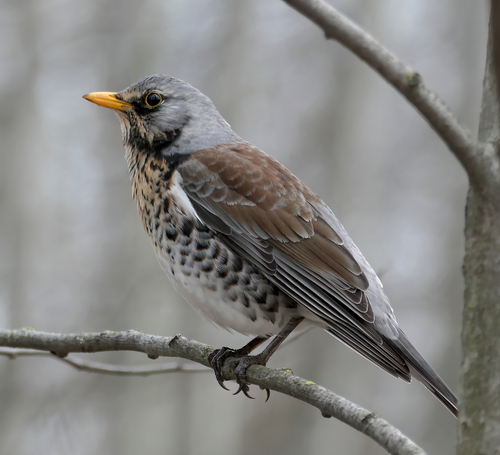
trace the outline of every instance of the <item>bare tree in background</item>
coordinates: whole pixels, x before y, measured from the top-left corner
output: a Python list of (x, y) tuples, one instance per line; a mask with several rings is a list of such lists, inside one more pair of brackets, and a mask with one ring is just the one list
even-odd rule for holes
[[(500, 445), (500, 391), (498, 387), (500, 370), (498, 351), (500, 335), (496, 329), (500, 322), (498, 299), (500, 295), (500, 188), (498, 144), (498, 113), (497, 78), (494, 64), (499, 42), (494, 37), (499, 28), (495, 13), (496, 2), (492, 1), (490, 48), (486, 69), (479, 141), (474, 142), (436, 97), (425, 86), (418, 75), (385, 53), (380, 53), (376, 43), (356, 34), (352, 35), (351, 24), (344, 22), (321, 1), (288, 1), (291, 5), (321, 25), (328, 37), (337, 39), (374, 67), (416, 106), (462, 163), (469, 177), (470, 187), (467, 205), (466, 234), (466, 255), (464, 265), (466, 285), (464, 314), (462, 378), (463, 400), (460, 415), (460, 432), (459, 453), (464, 455), (474, 453), (494, 453)], [(4, 331), (1, 345), (49, 349), (63, 355), (69, 352), (92, 351), (98, 350), (90, 339), (83, 349), (80, 338), (70, 349), (69, 341), (66, 337), (63, 344), (52, 345), (35, 343), (56, 341), (30, 336), (30, 331), (10, 332)], [(285, 384), (288, 378), (285, 372), (278, 378), (266, 371), (258, 371), (254, 378), (254, 383), (277, 390), (289, 387), (294, 394), (293, 384)], [(392, 453), (422, 453), (408, 441), (404, 442), (406, 449), (401, 449), (399, 438), (383, 446)], [(170, 355), (179, 355), (206, 363), (206, 355), (196, 358), (192, 353), (178, 352), (174, 338)], [(139, 349), (131, 341), (141, 339), (137, 334), (130, 333), (130, 340), (125, 334), (125, 349)], [(361, 412), (356, 418), (372, 431), (374, 427), (366, 420), (367, 414)], [(324, 404), (318, 397), (312, 397), (325, 415), (334, 415), (321, 408)], [(147, 346), (139, 350), (154, 356), (160, 354)], [(374, 437), (383, 439), (387, 436), (381, 432)], [(118, 349), (116, 345), (106, 345), (110, 349)], [(103, 337), (93, 339), (102, 344)], [(195, 346), (197, 354), (199, 346)]]

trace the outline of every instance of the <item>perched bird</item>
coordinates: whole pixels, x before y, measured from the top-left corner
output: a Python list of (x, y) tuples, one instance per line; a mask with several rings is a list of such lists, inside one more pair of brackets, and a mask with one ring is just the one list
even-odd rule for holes
[[(328, 206), (310, 189), (280, 163), (237, 135), (219, 113), (209, 98), (187, 83), (165, 75), (153, 75), (142, 79), (121, 92), (96, 92), (84, 96), (88, 101), (114, 110), (119, 117), (134, 196), (143, 225), (153, 244), (160, 265), (178, 290), (192, 306), (218, 325), (256, 337), (238, 351), (227, 348), (215, 350), (210, 360), (220, 386), (224, 387), (221, 369), (225, 358), (236, 357), (235, 372), (240, 391), (248, 396), (249, 385), (244, 374), (248, 366), (255, 363), (263, 365), (291, 332), (313, 325), (322, 328), (387, 372), (406, 381), (416, 378), (456, 416), (457, 399), (448, 387), (412, 345), (399, 327), (380, 280)], [(249, 355), (252, 350), (274, 335), (267, 347), (258, 355)]]

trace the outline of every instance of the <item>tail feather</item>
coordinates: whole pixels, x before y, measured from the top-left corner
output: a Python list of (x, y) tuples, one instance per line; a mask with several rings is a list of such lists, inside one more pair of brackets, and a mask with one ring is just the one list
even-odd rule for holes
[(458, 415), (458, 400), (454, 394), (440, 377), (424, 358), (419, 353), (413, 346), (404, 334), (400, 329), (398, 338), (394, 340), (390, 340), (390, 344), (398, 351), (405, 360), (410, 370), (412, 376), (420, 382), (446, 407), (457, 417)]

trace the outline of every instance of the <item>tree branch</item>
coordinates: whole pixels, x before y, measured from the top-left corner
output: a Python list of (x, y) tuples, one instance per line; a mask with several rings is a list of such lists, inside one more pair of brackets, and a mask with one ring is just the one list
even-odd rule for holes
[[(146, 334), (133, 330), (118, 332), (107, 331), (99, 333), (61, 334), (40, 332), (29, 329), (19, 330), (0, 330), (0, 347), (31, 349), (51, 352), (63, 359), (70, 353), (87, 353), (109, 351), (133, 351), (145, 353), (151, 358), (155, 359), (161, 356), (182, 358), (190, 360), (209, 367), (208, 357), (214, 348), (178, 335), (171, 337), (164, 337)], [(247, 371), (248, 380), (253, 384), (291, 396), (307, 403), (319, 409), (324, 417), (334, 417), (368, 436), (393, 455), (425, 455), (425, 452), (397, 429), (375, 414), (358, 406), (322, 387), (292, 374), (289, 370), (275, 370), (253, 364)], [(226, 380), (234, 380), (235, 378), (229, 367), (230, 359), (227, 360), (222, 372)], [(10, 355), (15, 356), (18, 351), (13, 350)]]
[[(470, 182), (478, 191), (484, 191), (486, 181), (498, 184), (500, 180), (499, 172), (500, 162), (498, 155), (492, 152), (491, 148), (476, 143), (468, 132), (457, 120), (443, 100), (441, 99), (425, 85), (420, 75), (405, 64), (368, 34), (326, 2), (322, 0), (283, 0), (320, 27), (325, 33), (326, 37), (337, 40), (370, 66), (407, 98), (410, 103), (419, 111), (459, 160), (469, 176)], [(491, 192), (490, 196), (493, 200), (500, 201), (500, 196), (495, 192)]]
[(71, 366), (80, 371), (123, 376), (148, 376), (156, 374), (161, 374), (177, 372), (190, 373), (211, 372), (214, 371), (210, 368), (177, 362), (156, 366), (147, 365), (133, 366), (125, 366), (105, 364), (99, 362), (85, 361), (79, 358), (73, 357), (59, 357), (49, 352), (26, 349), (0, 348), (0, 356), (5, 356), (11, 359), (15, 359), (19, 357), (44, 357), (58, 360)]

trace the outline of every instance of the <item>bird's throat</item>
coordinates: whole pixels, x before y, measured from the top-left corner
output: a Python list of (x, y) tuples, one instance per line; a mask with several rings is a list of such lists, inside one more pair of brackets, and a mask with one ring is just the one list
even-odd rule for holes
[(160, 155), (167, 156), (169, 151), (174, 145), (181, 135), (182, 129), (161, 132), (154, 135), (154, 137), (149, 137), (145, 135), (139, 134), (132, 129), (126, 139), (127, 145), (136, 149), (138, 153), (141, 153), (153, 155)]

